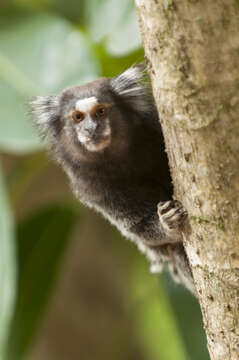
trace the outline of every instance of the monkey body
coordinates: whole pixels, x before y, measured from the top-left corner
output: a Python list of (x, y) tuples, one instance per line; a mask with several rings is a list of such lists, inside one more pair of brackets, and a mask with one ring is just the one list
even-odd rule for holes
[(142, 66), (136, 66), (115, 78), (111, 79), (100, 79), (80, 87), (74, 87), (67, 89), (59, 96), (38, 97), (32, 101), (32, 107), (42, 133), (47, 137), (56, 160), (62, 165), (69, 177), (74, 193), (81, 202), (103, 214), (106, 218), (120, 230), (123, 235), (135, 242), (138, 246), (150, 259), (153, 271), (160, 271), (165, 262), (170, 262), (172, 272), (177, 280), (183, 282), (190, 290), (194, 290), (191, 274), (182, 244), (182, 238), (180, 227), (185, 217), (185, 212), (180, 203), (172, 200), (173, 192), (167, 157), (165, 150), (163, 137), (156, 108), (151, 94), (147, 84), (143, 82), (144, 78)]
[[(132, 239), (140, 238), (141, 241), (154, 244), (157, 238), (162, 237), (159, 226), (155, 226), (155, 221), (158, 217), (156, 209), (158, 201), (157, 199), (168, 200), (172, 195), (171, 184), (166, 154), (162, 148), (162, 135), (159, 128), (153, 131), (149, 126), (139, 126), (139, 129), (132, 128), (132, 133), (127, 135), (132, 138), (132, 142), (123, 154), (115, 154), (112, 156), (111, 152), (106, 150), (98, 156), (95, 162), (87, 162), (82, 161), (80, 167), (72, 163), (69, 167), (69, 162), (63, 163), (70, 176), (73, 190), (78, 198), (84, 203), (96, 209), (101, 212), (125, 234)], [(146, 120), (142, 118), (142, 123)], [(163, 171), (163, 179), (161, 174)]]

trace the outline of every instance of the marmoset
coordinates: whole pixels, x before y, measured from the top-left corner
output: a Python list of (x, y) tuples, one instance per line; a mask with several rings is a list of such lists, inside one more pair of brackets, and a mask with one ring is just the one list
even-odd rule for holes
[(173, 189), (163, 137), (158, 115), (151, 89), (144, 65), (138, 65), (130, 68), (118, 76), (111, 78), (102, 78), (81, 86), (74, 86), (63, 90), (60, 95), (38, 96), (29, 101), (35, 119), (41, 134), (47, 138), (51, 151), (55, 158), (62, 166), (69, 178), (76, 197), (83, 203), (101, 213), (120, 230), (122, 234), (136, 243), (140, 250), (146, 254), (151, 263), (151, 270), (159, 273), (167, 262), (173, 277), (194, 292), (194, 288), (192, 276), (182, 242), (181, 226), (186, 216), (186, 212), (180, 203), (173, 199)]

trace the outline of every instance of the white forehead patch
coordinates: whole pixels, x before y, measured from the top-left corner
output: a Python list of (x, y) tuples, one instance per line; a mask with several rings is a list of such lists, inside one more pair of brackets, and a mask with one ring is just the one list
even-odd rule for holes
[(96, 97), (91, 97), (87, 98), (81, 99), (77, 101), (75, 106), (76, 110), (83, 112), (90, 112), (93, 108), (94, 106), (98, 104), (98, 101)]

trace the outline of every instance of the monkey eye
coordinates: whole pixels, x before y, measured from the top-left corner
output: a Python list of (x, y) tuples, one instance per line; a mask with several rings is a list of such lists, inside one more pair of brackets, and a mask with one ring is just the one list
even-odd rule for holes
[(84, 113), (81, 112), (76, 110), (75, 112), (74, 110), (71, 116), (75, 123), (78, 123), (82, 121), (85, 117)]
[(101, 117), (105, 116), (106, 112), (106, 108), (104, 107), (99, 107), (95, 113), (96, 117)]

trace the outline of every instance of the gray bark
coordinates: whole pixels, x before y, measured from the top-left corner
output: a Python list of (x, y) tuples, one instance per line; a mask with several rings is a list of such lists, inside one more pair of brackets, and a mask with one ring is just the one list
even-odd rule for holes
[(189, 224), (185, 232), (185, 248), (189, 258), (203, 315), (211, 360), (239, 360), (239, 211), (239, 4), (238, 0), (136, 0), (136, 4), (146, 57), (152, 81), (154, 95), (158, 108), (164, 133), (175, 189), (176, 198), (182, 202), (189, 214)]

